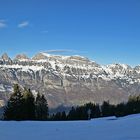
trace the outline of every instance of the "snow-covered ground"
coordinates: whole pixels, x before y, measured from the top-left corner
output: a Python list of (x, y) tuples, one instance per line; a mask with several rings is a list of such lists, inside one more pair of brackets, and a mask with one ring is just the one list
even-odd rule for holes
[(115, 117), (102, 118), (89, 121), (83, 121), (63, 122), (12, 122), (14, 121), (8, 122), (0, 122), (0, 140), (140, 140), (140, 114), (136, 114), (138, 115), (131, 115), (129, 116), (116, 119)]

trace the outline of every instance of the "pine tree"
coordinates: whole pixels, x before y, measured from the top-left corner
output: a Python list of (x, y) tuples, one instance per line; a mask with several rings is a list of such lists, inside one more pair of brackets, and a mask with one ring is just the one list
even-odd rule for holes
[(24, 120), (34, 120), (35, 118), (35, 100), (34, 96), (31, 91), (30, 89), (26, 89), (25, 87), (23, 94), (24, 104), (23, 108), (24, 116), (23, 114), (24, 118), (23, 116)]
[(111, 104), (110, 106), (109, 101), (104, 101), (101, 107), (102, 109), (102, 113), (103, 117), (105, 117), (113, 115), (112, 111), (111, 113), (112, 108), (111, 110)]
[(21, 92), (21, 90), (18, 84), (15, 84), (14, 87), (14, 91), (9, 100), (6, 107), (5, 106), (4, 113), (4, 119), (7, 120), (22, 120), (23, 116), (22, 107), (23, 109), (23, 96)]
[(61, 120), (67, 120), (67, 117), (65, 112), (64, 110), (61, 114)]
[(127, 115), (127, 104), (121, 103), (117, 105), (116, 104), (115, 112), (115, 116), (118, 117), (124, 116)]
[(42, 95), (39, 93), (38, 92), (36, 99), (35, 105), (36, 107), (35, 112), (37, 121), (38, 120), (47, 120), (48, 118), (48, 104), (46, 99), (44, 95), (42, 93)]
[(62, 116), (61, 112), (57, 112), (54, 116), (53, 120), (55, 121), (59, 121), (62, 120)]
[(68, 116), (68, 120), (76, 120), (76, 110), (73, 106), (69, 112)]

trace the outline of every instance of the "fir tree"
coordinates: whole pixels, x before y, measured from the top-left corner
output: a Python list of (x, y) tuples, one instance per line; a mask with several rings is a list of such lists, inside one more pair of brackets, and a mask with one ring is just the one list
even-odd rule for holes
[(6, 107), (5, 106), (4, 113), (4, 119), (7, 120), (22, 120), (23, 118), (23, 111), (22, 113), (23, 105), (23, 95), (22, 95), (20, 87), (19, 88), (18, 84), (15, 84), (14, 87), (14, 91), (9, 100)]
[(116, 105), (115, 112), (115, 116), (118, 117), (124, 116), (127, 115), (127, 105), (123, 103), (119, 103), (121, 104)]
[(73, 106), (69, 112), (68, 116), (68, 120), (76, 120), (76, 110)]
[(67, 117), (65, 111), (63, 111), (61, 115), (62, 120), (67, 120)]
[(53, 120), (58, 121), (62, 120), (62, 116), (61, 112), (57, 112), (54, 116)]
[(46, 99), (44, 95), (42, 93), (42, 96), (39, 92), (37, 95), (35, 104), (36, 108), (35, 112), (36, 114), (36, 119), (39, 120), (47, 120), (48, 118), (48, 104)]
[(114, 113), (115, 106), (112, 105), (108, 102), (110, 101), (104, 101), (101, 107), (102, 111), (102, 115), (103, 117), (112, 116), (116, 113)]
[(24, 104), (23, 108), (24, 116), (23, 114), (24, 118), (23, 116), (24, 120), (34, 120), (35, 118), (35, 100), (34, 96), (31, 91), (30, 89), (26, 89), (25, 87), (23, 94)]

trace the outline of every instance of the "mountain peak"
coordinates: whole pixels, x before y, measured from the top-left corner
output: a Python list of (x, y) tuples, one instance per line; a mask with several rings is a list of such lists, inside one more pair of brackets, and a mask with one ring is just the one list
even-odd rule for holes
[(29, 60), (29, 58), (24, 54), (18, 54), (15, 58), (15, 60)]
[(7, 55), (9, 54), (5, 53), (0, 57), (5, 61), (11, 61), (11, 58)]
[(43, 53), (39, 53), (35, 55), (32, 59), (33, 60), (41, 60), (44, 59), (42, 60), (47, 59), (47, 56)]

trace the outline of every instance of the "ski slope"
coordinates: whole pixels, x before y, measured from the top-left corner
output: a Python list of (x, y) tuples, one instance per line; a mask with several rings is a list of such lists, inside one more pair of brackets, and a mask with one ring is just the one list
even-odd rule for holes
[(136, 114), (138, 115), (132, 115), (120, 118), (111, 117), (95, 119), (90, 121), (85, 121), (55, 122), (33, 122), (29, 121), (25, 122), (13, 122), (15, 121), (7, 122), (0, 122), (0, 140), (140, 140), (140, 114)]

